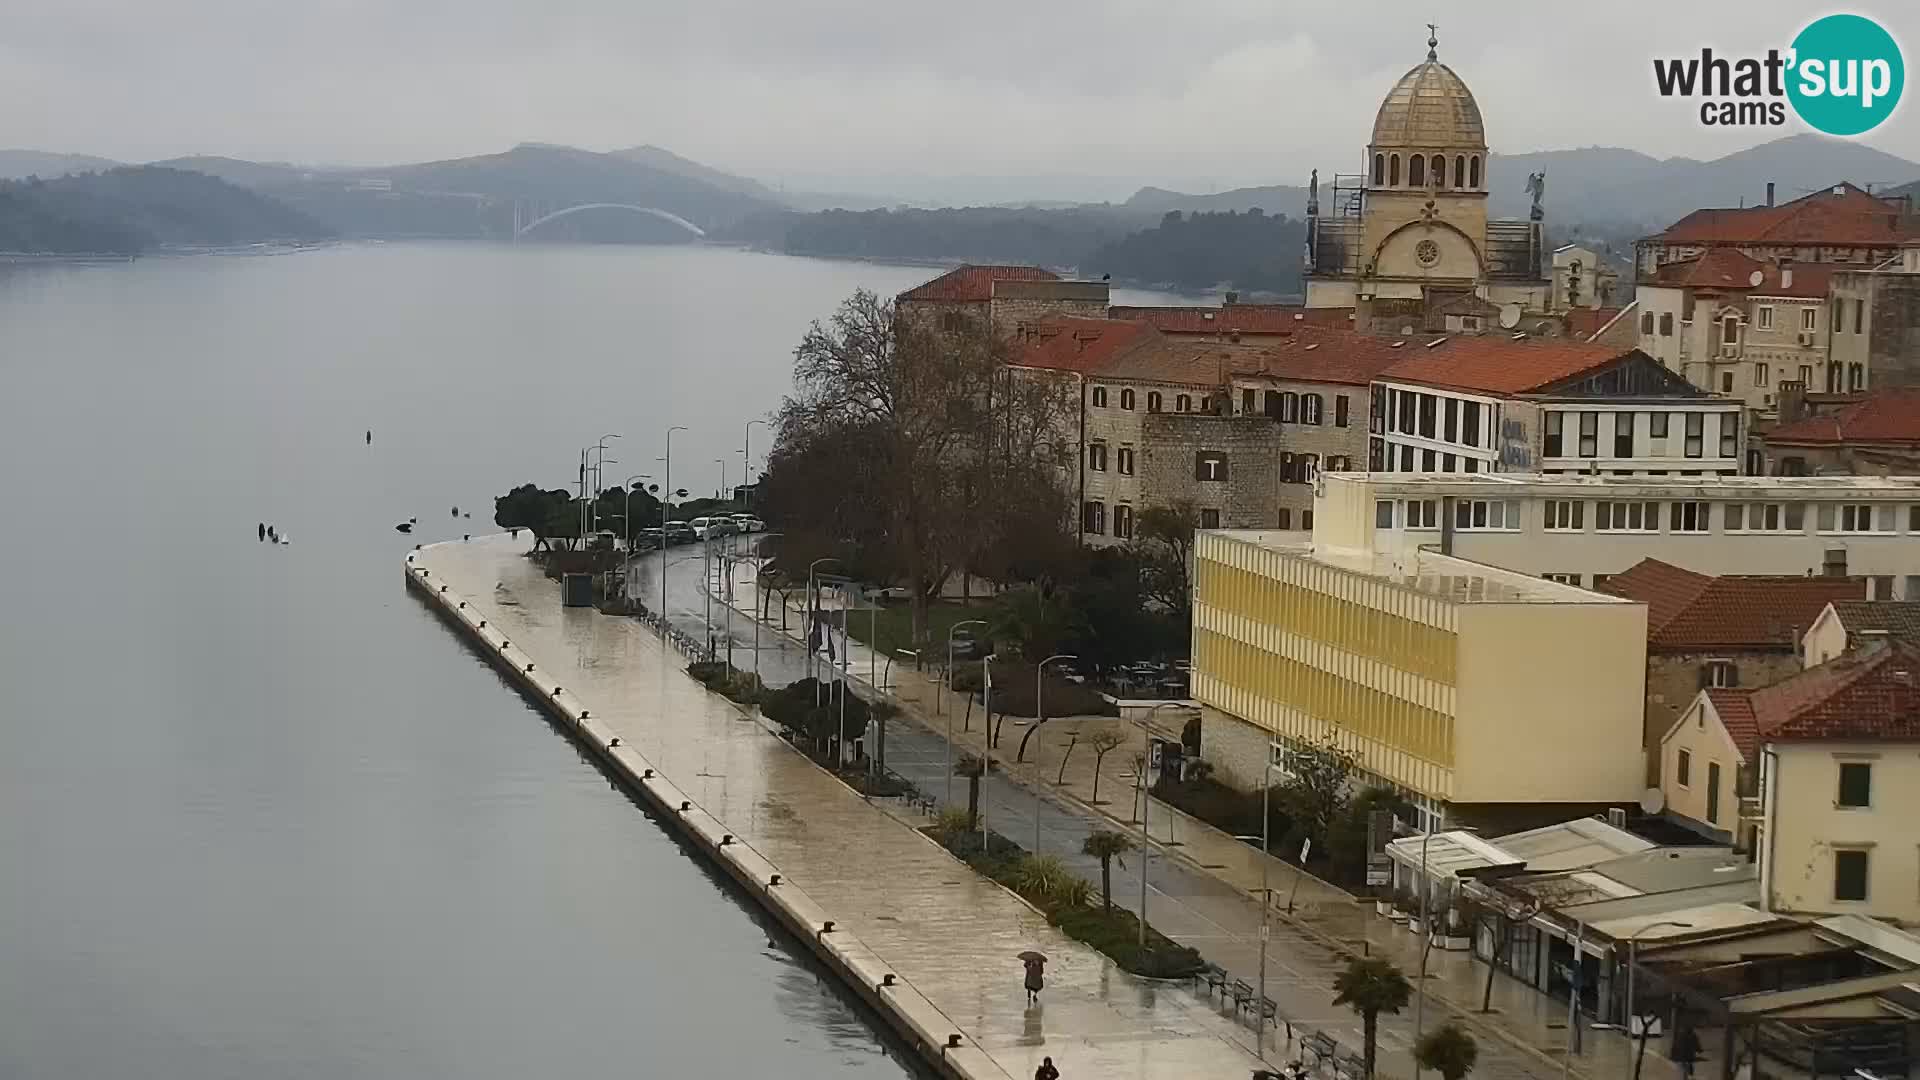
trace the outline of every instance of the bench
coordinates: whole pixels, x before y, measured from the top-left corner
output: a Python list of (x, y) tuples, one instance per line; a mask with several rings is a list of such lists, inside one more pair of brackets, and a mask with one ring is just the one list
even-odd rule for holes
[(1271, 997), (1261, 996), (1253, 1004), (1258, 1010), (1258, 1018), (1264, 1024), (1278, 1026), (1279, 1016), (1277, 1010), (1277, 1005)]
[(1210, 962), (1205, 964), (1195, 977), (1196, 981), (1205, 983), (1210, 997), (1215, 992), (1223, 989), (1227, 981), (1227, 974), (1223, 968)]
[(1313, 1031), (1301, 1040), (1301, 1048), (1313, 1057), (1316, 1069), (1338, 1053), (1338, 1044), (1334, 1038), (1321, 1031)]
[(1342, 1054), (1335, 1057), (1334, 1068), (1335, 1076), (1341, 1080), (1365, 1080), (1366, 1076), (1365, 1060), (1362, 1056), (1354, 1054)]
[(1231, 993), (1238, 1011), (1246, 1008), (1250, 1000), (1256, 996), (1253, 987), (1247, 981), (1235, 979), (1231, 985)]

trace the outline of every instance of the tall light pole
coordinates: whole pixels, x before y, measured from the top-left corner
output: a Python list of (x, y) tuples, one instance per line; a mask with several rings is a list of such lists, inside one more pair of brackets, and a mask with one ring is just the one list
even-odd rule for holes
[[(1036, 740), (1036, 747), (1034, 797), (1034, 840), (1032, 854), (1039, 855), (1041, 844), (1041, 794), (1044, 783), (1044, 771), (1041, 767), (1044, 755), (1043, 742)], [(1056, 660), (1069, 660), (1078, 659), (1077, 654), (1055, 654), (1040, 661), (1036, 668), (1036, 708), (1035, 735), (1045, 719), (1042, 693), (1044, 670), (1046, 665)]]
[[(1262, 906), (1259, 939), (1258, 991), (1263, 1007), (1266, 997), (1267, 945), (1270, 934), (1269, 918), (1271, 905), (1270, 872), (1271, 773), (1275, 751), (1281, 747), (1269, 740), (1267, 759), (1263, 772), (1263, 812), (1262, 829), (1259, 837), (1237, 836), (1241, 841), (1259, 839), (1262, 851), (1260, 896)], [(1265, 1017), (1261, 1015), (1257, 1029), (1256, 1043), (1257, 1055), (1264, 1058)]]
[(604, 457), (605, 445), (608, 440), (622, 438), (618, 433), (611, 433), (601, 436), (595, 446), (596, 461), (593, 468), (594, 488), (590, 502), (592, 509), (591, 525), (597, 529), (597, 502), (601, 481), (601, 470), (604, 464)]
[[(953, 757), (951, 737), (951, 710), (947, 710), (945, 719), (946, 745), (946, 803), (951, 806), (953, 799)], [(964, 626), (976, 625), (985, 626), (985, 620), (972, 619), (957, 622), (950, 626), (947, 637), (947, 651), (949, 680), (953, 665), (954, 632)], [(869, 643), (871, 647), (877, 647), (877, 638)], [(937, 690), (936, 703), (941, 695)]]
[(1150, 746), (1153, 718), (1159, 710), (1166, 708), (1185, 707), (1176, 702), (1163, 702), (1150, 707), (1142, 723), (1143, 745), (1138, 777), (1141, 794), (1141, 880), (1138, 927), (1138, 944), (1143, 950), (1146, 945), (1149, 852), (1148, 811), (1150, 796), (1147, 779), (1150, 762)]
[(816, 571), (820, 564), (827, 562), (840, 562), (836, 557), (822, 557), (811, 562), (808, 569), (809, 621), (805, 638), (809, 654), (809, 676), (816, 679), (816, 709), (820, 704), (820, 691), (813, 638), (813, 633), (818, 624), (818, 607), (819, 603), (816, 580)]
[[(745, 426), (742, 452), (743, 458), (742, 487), (746, 487), (751, 483), (750, 478), (752, 474), (752, 459), (750, 450), (751, 440), (751, 428), (755, 425), (768, 426), (766, 421), (758, 419), (751, 419), (746, 422)], [(748, 508), (751, 512), (751, 504), (749, 500)]]
[(727, 462), (722, 458), (713, 459), (714, 463), (720, 466), (720, 485), (718, 496), (725, 501), (731, 501), (727, 495), (726, 473), (727, 469)]
[[(1692, 929), (1694, 924), (1681, 921), (1668, 920), (1644, 925), (1627, 937), (1626, 942), (1628, 947), (1625, 1027), (1631, 1042), (1634, 1037), (1633, 1027), (1635, 1019), (1635, 978), (1638, 939), (1651, 930), (1665, 928)], [(1644, 1055), (1647, 1033), (1644, 1025), (1635, 1057), (1631, 1077), (1638, 1080)], [(1574, 959), (1577, 964), (1580, 958), (1576, 955)]]
[[(760, 652), (759, 633), (762, 614), (760, 576), (763, 561), (756, 561), (754, 565), (756, 573), (756, 587), (755, 600), (757, 609), (753, 619), (754, 631), (754, 671), (757, 683), (760, 678)], [(783, 532), (762, 533), (761, 542), (774, 537), (785, 537)]]
[[(1414, 1039), (1416, 1045), (1422, 1034), (1425, 996), (1424, 983), (1432, 938), (1432, 928), (1429, 924), (1429, 897), (1431, 890), (1428, 867), (1428, 847), (1434, 831), (1434, 822), (1423, 818), (1424, 830), (1422, 836), (1420, 878), (1420, 903), (1419, 907), (1422, 936), (1419, 955), (1420, 962), (1416, 985), (1416, 1009)], [(1445, 831), (1447, 805), (1441, 804), (1438, 819), (1439, 831)], [(1576, 945), (1575, 964), (1579, 964), (1579, 952)], [(1416, 1079), (1420, 1071), (1416, 1063), (1415, 1071)], [(1571, 1049), (1568, 1056), (1570, 1062)]]
[(671, 483), (671, 437), (674, 432), (689, 430), (683, 426), (673, 426), (667, 429), (665, 436), (666, 449), (664, 463), (662, 491), (662, 538), (660, 575), (661, 581), (661, 595), (660, 616), (663, 634), (666, 632), (668, 607), (667, 602), (666, 545), (667, 547), (670, 505), (673, 494)]

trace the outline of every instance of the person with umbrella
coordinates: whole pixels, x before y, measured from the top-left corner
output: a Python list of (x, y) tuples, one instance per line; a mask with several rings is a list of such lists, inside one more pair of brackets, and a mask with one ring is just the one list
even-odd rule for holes
[(1028, 1005), (1037, 1003), (1038, 994), (1044, 987), (1043, 969), (1047, 959), (1044, 954), (1031, 950), (1017, 954), (1025, 968), (1024, 984), (1027, 994)]
[(1041, 1065), (1036, 1068), (1035, 1075), (1035, 1080), (1059, 1080), (1059, 1072), (1052, 1062), (1050, 1056), (1045, 1056)]

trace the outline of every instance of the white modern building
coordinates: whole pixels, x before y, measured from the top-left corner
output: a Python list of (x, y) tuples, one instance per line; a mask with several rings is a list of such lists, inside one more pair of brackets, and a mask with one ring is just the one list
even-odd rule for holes
[(1589, 588), (1647, 558), (1714, 575), (1817, 575), (1866, 577), (1872, 599), (1920, 599), (1920, 477), (1666, 477), (1500, 473), (1467, 475), (1323, 474), (1317, 479), (1312, 538), (1316, 548), (1385, 552), (1422, 548)]

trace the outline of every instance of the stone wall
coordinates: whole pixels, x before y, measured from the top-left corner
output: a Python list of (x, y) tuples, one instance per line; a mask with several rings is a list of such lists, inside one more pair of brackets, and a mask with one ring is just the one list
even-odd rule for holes
[(1201, 712), (1201, 759), (1213, 767), (1213, 779), (1227, 786), (1243, 792), (1258, 792), (1265, 775), (1267, 749), (1272, 741), (1269, 732), (1246, 721), (1210, 706), (1203, 706)]
[[(1281, 453), (1312, 456), (1320, 470), (1329, 469), (1331, 459), (1346, 458), (1348, 472), (1367, 468), (1367, 415), (1369, 396), (1368, 387), (1256, 375), (1238, 375), (1233, 378), (1231, 395), (1234, 412), (1241, 416), (1266, 416), (1270, 393), (1317, 394), (1323, 401), (1319, 424), (1281, 422)], [(1279, 527), (1309, 529), (1308, 515), (1313, 507), (1313, 485), (1306, 471), (1294, 473), (1304, 479), (1278, 482), (1275, 494), (1275, 511), (1287, 511), (1287, 520)], [(1338, 426), (1340, 399), (1346, 400), (1346, 426)], [(1253, 392), (1253, 409), (1247, 409), (1247, 392)], [(1283, 470), (1276, 468), (1276, 479)]]
[(989, 307), (993, 324), (1000, 333), (1016, 334), (1021, 327), (1060, 317), (1108, 318), (1109, 286), (1103, 282), (1059, 281), (996, 281)]
[[(1146, 505), (1161, 505), (1188, 498), (1203, 511), (1218, 511), (1220, 528), (1276, 528), (1279, 505), (1279, 455), (1286, 441), (1283, 426), (1263, 416), (1214, 416), (1202, 414), (1157, 413), (1141, 417), (1142, 441), (1137, 467), (1141, 496)], [(1224, 462), (1224, 479), (1200, 479), (1200, 457), (1205, 453), (1214, 462)]]
[(1802, 671), (1798, 653), (1790, 650), (1773, 652), (1753, 651), (1722, 651), (1710, 653), (1649, 653), (1646, 689), (1647, 699), (1643, 738), (1648, 757), (1648, 784), (1659, 785), (1661, 740), (1702, 689), (1701, 673), (1710, 660), (1732, 660), (1736, 668), (1738, 687), (1744, 689), (1760, 688), (1783, 680)]

